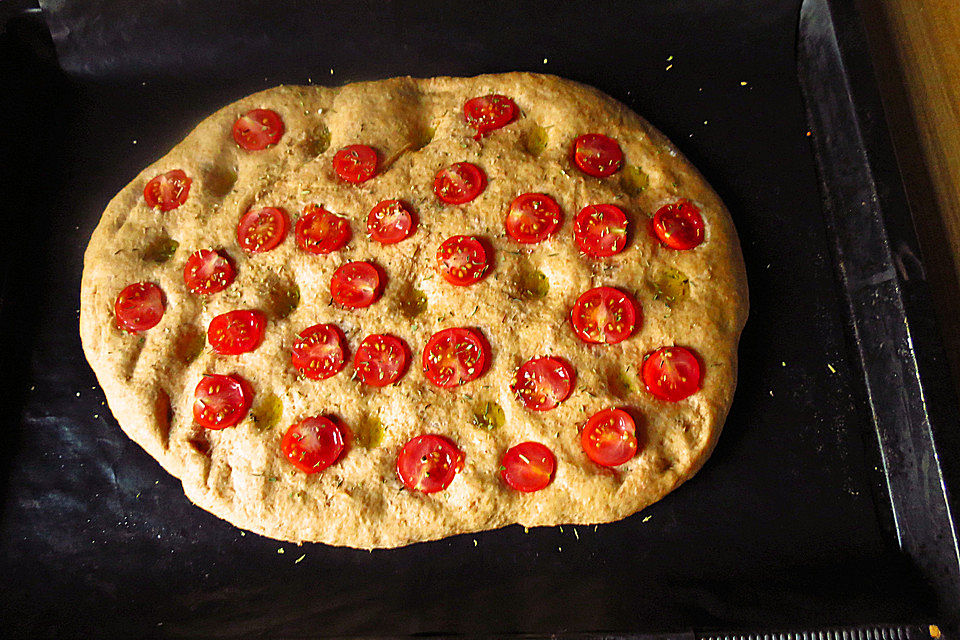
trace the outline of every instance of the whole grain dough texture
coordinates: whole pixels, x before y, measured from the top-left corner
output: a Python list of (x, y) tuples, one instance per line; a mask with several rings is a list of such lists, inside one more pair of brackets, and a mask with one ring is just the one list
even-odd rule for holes
[[(334, 87), (280, 86), (243, 98), (203, 120), (179, 145), (143, 171), (110, 202), (86, 249), (82, 282), (80, 328), (84, 350), (121, 428), (181, 482), (195, 504), (244, 529), (285, 541), (311, 541), (366, 549), (398, 546), (518, 523), (525, 526), (603, 523), (625, 518), (664, 496), (696, 472), (712, 451), (730, 406), (736, 382), (738, 340), (747, 315), (747, 288), (741, 252), (731, 217), (714, 191), (663, 135), (619, 102), (587, 86), (544, 74), (510, 73), (469, 78), (399, 78)], [(399, 383), (385, 388), (367, 387), (352, 377), (352, 366), (321, 382), (301, 377), (291, 364), (291, 346), (300, 330), (317, 323), (334, 323), (344, 331), (351, 354), (363, 337), (378, 332), (402, 337), (411, 348), (411, 366)], [(252, 206), (282, 207), (292, 218), (312, 203), (349, 219), (354, 235), (345, 249), (325, 256), (299, 251), (292, 233), (273, 251), (248, 254), (237, 245), (237, 220)], [(420, 370), (420, 352), (433, 332), (453, 326), (476, 327), (488, 340), (493, 358), (485, 375), (460, 387), (444, 390), (432, 384)], [(643, 308), (643, 323), (630, 338), (616, 345), (586, 345), (571, 330), (570, 311), (579, 294), (599, 285), (630, 291)], [(443, 434), (465, 452), (465, 466), (446, 490), (432, 495), (403, 489), (395, 467), (402, 444), (421, 433)], [(334, 416), (351, 431), (349, 448), (338, 462), (321, 473), (304, 474), (281, 456), (280, 439), (290, 424), (313, 415)], [(703, 367), (702, 390), (677, 403), (659, 401), (646, 391), (638, 374), (645, 353), (674, 343), (696, 350)], [(581, 450), (579, 431), (591, 414), (609, 407), (627, 407), (636, 419), (640, 450), (631, 461), (612, 469), (597, 466)], [(201, 428), (193, 419), (194, 389), (204, 373), (240, 374), (255, 391), (250, 413), (237, 426), (217, 431)], [(519, 364), (539, 355), (561, 356), (574, 366), (577, 380), (571, 396), (552, 411), (525, 410), (509, 387)], [(631, 219), (626, 250), (611, 258), (595, 259), (581, 254), (573, 240), (573, 219), (582, 206), (616, 203)], [(469, 287), (453, 287), (435, 272), (436, 249), (445, 238), (460, 234), (482, 236), (495, 248), (492, 272), (482, 281)], [(504, 217), (511, 200), (524, 192), (543, 192), (558, 201), (563, 214), (560, 230), (540, 245), (520, 245), (504, 233)], [(237, 356), (218, 356), (204, 340), (211, 318), (237, 308), (260, 309), (269, 317), (264, 341), (256, 350)], [(500, 460), (507, 448), (529, 439), (547, 445), (557, 458), (555, 477), (547, 488), (530, 494), (512, 490), (500, 477)], [(331, 304), (329, 280), (336, 267), (354, 260), (373, 261), (387, 274), (383, 296), (368, 309), (350, 310)], [(706, 240), (692, 251), (665, 249), (649, 232), (649, 219), (660, 207), (684, 197), (701, 209)], [(139, 281), (156, 282), (165, 294), (165, 312), (158, 326), (136, 335), (120, 331), (114, 317), (114, 301), (124, 286)], [(216, 248), (229, 256), (238, 270), (235, 282), (221, 293), (201, 297), (186, 290), (182, 271), (191, 252)], [(571, 163), (571, 143), (578, 135), (596, 132), (615, 138), (624, 152), (624, 167), (608, 179), (589, 177)], [(414, 235), (398, 244), (381, 246), (366, 235), (366, 217), (376, 202), (397, 198), (411, 203), (419, 219)], [(432, 191), (437, 170), (460, 160), (477, 164), (487, 176), (488, 186), (476, 199), (459, 207), (443, 203)], [(239, 148), (230, 134), (234, 121), (252, 108), (272, 109), (282, 117), (286, 130), (278, 144), (253, 153)], [(462, 111), (466, 99), (491, 94), (509, 95), (521, 109), (516, 121), (477, 140)], [(333, 153), (350, 144), (370, 144), (381, 158), (377, 176), (359, 185), (344, 183), (332, 172)], [(193, 180), (188, 200), (166, 213), (145, 204), (142, 190), (151, 177), (180, 168)]]

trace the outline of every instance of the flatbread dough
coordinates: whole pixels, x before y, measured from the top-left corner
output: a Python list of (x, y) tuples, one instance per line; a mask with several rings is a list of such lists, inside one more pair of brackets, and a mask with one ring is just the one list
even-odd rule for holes
[[(192, 502), (238, 526), (277, 539), (367, 548), (392, 547), (518, 523), (527, 526), (600, 523), (623, 519), (659, 499), (697, 472), (715, 445), (735, 390), (738, 340), (747, 315), (747, 284), (738, 240), (729, 213), (701, 176), (658, 131), (623, 105), (592, 88), (551, 75), (511, 73), (468, 78), (392, 79), (334, 87), (281, 86), (243, 98), (208, 117), (166, 155), (144, 170), (109, 203), (86, 251), (82, 282), (80, 328), (84, 350), (121, 428), (182, 483)], [(389, 333), (406, 339), (413, 355), (409, 372), (395, 385), (378, 389), (352, 379), (350, 363), (340, 374), (320, 382), (300, 377), (290, 363), (290, 347), (301, 329), (320, 322), (339, 325), (352, 351), (370, 333)], [(317, 256), (297, 249), (292, 231), (276, 250), (248, 255), (237, 244), (237, 221), (252, 205), (282, 207), (293, 219), (309, 203), (350, 219), (354, 239), (340, 252)], [(441, 389), (425, 379), (418, 355), (433, 332), (452, 326), (478, 327), (491, 345), (492, 362), (484, 376), (459, 388)], [(630, 291), (643, 307), (643, 326), (617, 345), (587, 345), (570, 329), (570, 309), (580, 294), (599, 285)], [(402, 444), (422, 432), (446, 435), (466, 454), (465, 466), (446, 491), (429, 495), (403, 489), (395, 468)], [(304, 475), (281, 456), (279, 442), (288, 425), (312, 415), (334, 415), (354, 434), (341, 460), (321, 473)], [(703, 389), (680, 403), (661, 402), (646, 392), (637, 374), (644, 354), (673, 343), (696, 350), (704, 368)], [(626, 406), (638, 417), (639, 453), (614, 470), (595, 465), (582, 451), (578, 431), (595, 411)], [(517, 366), (536, 355), (562, 356), (577, 370), (574, 393), (558, 407), (545, 413), (526, 410), (509, 390)], [(251, 412), (239, 425), (219, 431), (205, 430), (193, 422), (194, 390), (203, 373), (240, 374), (255, 391)], [(580, 254), (572, 236), (573, 219), (582, 206), (615, 203), (631, 218), (627, 249), (612, 258), (594, 259)], [(482, 282), (465, 288), (448, 285), (435, 271), (435, 249), (445, 238), (462, 234), (484, 236), (495, 250), (494, 269)], [(559, 232), (538, 245), (520, 245), (504, 233), (504, 216), (512, 199), (524, 192), (545, 192), (559, 203), (564, 214)], [(556, 477), (546, 489), (528, 494), (512, 490), (500, 478), (499, 462), (507, 448), (527, 439), (544, 443), (557, 457)], [(236, 308), (262, 309), (269, 319), (263, 344), (240, 356), (217, 356), (204, 341), (212, 317)], [(354, 259), (376, 262), (388, 277), (382, 298), (368, 309), (342, 309), (330, 304), (329, 281), (334, 269)], [(648, 232), (649, 218), (662, 206), (684, 197), (700, 207), (707, 239), (692, 251), (663, 248)], [(155, 281), (166, 295), (165, 315), (157, 326), (138, 335), (120, 331), (114, 319), (114, 302), (121, 289), (136, 281)], [(223, 292), (203, 297), (188, 292), (182, 274), (189, 254), (212, 247), (228, 254), (238, 270), (235, 282)], [(382, 246), (365, 236), (366, 215), (375, 204), (390, 197), (409, 201), (420, 219), (414, 235), (397, 245)], [(571, 141), (593, 131), (617, 139), (626, 163), (614, 176), (600, 179), (584, 175), (570, 160)], [(462, 160), (483, 169), (489, 182), (481, 196), (462, 206), (445, 205), (432, 192), (437, 170)], [(270, 108), (282, 116), (286, 131), (277, 145), (252, 153), (239, 148), (231, 136), (232, 123), (252, 108)], [(477, 141), (462, 112), (465, 100), (493, 93), (511, 97), (521, 109), (517, 120)], [(330, 168), (334, 152), (350, 143), (371, 145), (382, 158), (378, 176), (357, 186), (340, 181)], [(146, 205), (142, 189), (152, 177), (172, 169), (183, 169), (193, 181), (186, 204), (166, 213)], [(477, 420), (492, 411), (500, 420)]]

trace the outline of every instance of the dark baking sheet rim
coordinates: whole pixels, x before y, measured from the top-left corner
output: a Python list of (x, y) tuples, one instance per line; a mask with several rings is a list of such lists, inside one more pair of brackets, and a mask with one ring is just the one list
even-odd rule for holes
[[(939, 452), (956, 450), (948, 428), (956, 423), (957, 405), (937, 329), (928, 311), (930, 304), (919, 249), (887, 131), (859, 18), (851, 3), (840, 0), (804, 0), (801, 12), (798, 51), (800, 79), (804, 92), (838, 274), (848, 301), (852, 335), (861, 357), (865, 385), (881, 451), (899, 545), (935, 588), (945, 623), (957, 624), (953, 612), (960, 608), (960, 576), (954, 519), (957, 466)], [(584, 638), (752, 638), (912, 638), (929, 637), (933, 630), (917, 625), (842, 628), (774, 633), (699, 634), (575, 635)], [(894, 349), (878, 354), (871, 348), (886, 340), (909, 347), (905, 356)], [(918, 475), (916, 461), (925, 456), (933, 462), (931, 475)], [(856, 179), (850, 183), (851, 172), (837, 172), (837, 161), (854, 162)], [(864, 304), (866, 297), (882, 302), (884, 315), (878, 323), (875, 308)], [(16, 2), (16, 13), (37, 11), (32, 2)], [(883, 256), (877, 278), (876, 240), (880, 238)], [(901, 377), (889, 376), (892, 366)]]
[(851, 0), (803, 0), (800, 17), (798, 47), (798, 71), (805, 102), (837, 273), (847, 301), (853, 336), (859, 354), (871, 416), (876, 431), (898, 544), (935, 590), (939, 608), (955, 626), (960, 608), (960, 571), (956, 527), (957, 465), (946, 452), (958, 452), (956, 433), (958, 410), (952, 381), (936, 323), (930, 310), (933, 305), (923, 269), (920, 249), (886, 123), (861, 20)]

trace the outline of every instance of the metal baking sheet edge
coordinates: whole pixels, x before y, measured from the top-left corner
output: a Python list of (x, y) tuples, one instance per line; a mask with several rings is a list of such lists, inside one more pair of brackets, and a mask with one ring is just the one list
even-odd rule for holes
[(861, 25), (852, 2), (837, 0), (805, 0), (801, 8), (798, 66), (828, 220), (833, 235), (836, 264), (848, 304), (889, 493), (899, 546), (936, 590), (939, 609), (955, 627), (960, 619), (960, 561), (954, 517), (956, 509), (948, 487), (944, 451), (951, 451), (948, 430), (956, 431), (958, 411), (936, 327), (905, 195), (892, 154)]

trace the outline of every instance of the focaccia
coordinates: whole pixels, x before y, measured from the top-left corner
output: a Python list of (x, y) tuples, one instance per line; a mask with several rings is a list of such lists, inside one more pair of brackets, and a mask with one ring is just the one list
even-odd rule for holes
[(85, 253), (79, 324), (84, 348), (120, 427), (181, 482), (190, 501), (235, 525), (274, 538), (363, 548), (392, 547), (518, 523), (525, 526), (607, 522), (625, 518), (659, 499), (694, 474), (711, 454), (732, 401), (736, 381), (738, 340), (747, 316), (747, 288), (742, 257), (731, 217), (714, 191), (663, 135), (619, 102), (589, 87), (545, 74), (511, 73), (468, 78), (392, 79), (334, 87), (280, 86), (243, 98), (206, 118), (177, 146), (143, 171), (109, 203)]

